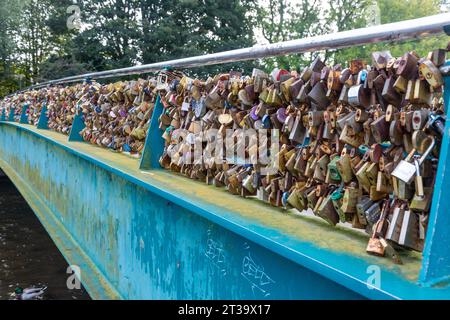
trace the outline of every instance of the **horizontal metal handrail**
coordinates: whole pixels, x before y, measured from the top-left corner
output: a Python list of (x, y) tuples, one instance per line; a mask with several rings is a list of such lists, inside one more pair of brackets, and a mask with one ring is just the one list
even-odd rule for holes
[(124, 68), (72, 76), (46, 82), (32, 86), (28, 89), (37, 89), (48, 85), (72, 83), (88, 79), (97, 79), (154, 72), (168, 66), (176, 68), (189, 68), (264, 58), (282, 55), (309, 52), (321, 50), (342, 48), (386, 41), (394, 41), (425, 37), (445, 32), (448, 33), (450, 29), (450, 12), (436, 15), (415, 19), (341, 32), (265, 45), (257, 45), (252, 47), (198, 56)]

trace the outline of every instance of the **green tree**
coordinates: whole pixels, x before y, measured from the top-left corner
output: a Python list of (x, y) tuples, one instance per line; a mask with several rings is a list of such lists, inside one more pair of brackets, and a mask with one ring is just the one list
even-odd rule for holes
[[(366, 11), (371, 4), (373, 3), (372, 0), (331, 0), (329, 3), (329, 9), (325, 10), (326, 21), (326, 25), (324, 28), (328, 33), (345, 31), (365, 27), (367, 23), (368, 16)], [(348, 61), (366, 54), (366, 50), (364, 46), (358, 46), (349, 49), (333, 50), (327, 50), (325, 54), (325, 60), (331, 60), (331, 62), (340, 63), (344, 64)]]
[(16, 73), (20, 70), (17, 64), (17, 48), (15, 31), (19, 27), (20, 23), (19, 18), (24, 1), (20, 0), (0, 0), (0, 98), (20, 88), (21, 82), (23, 81)]
[(81, 16), (82, 22), (87, 25), (87, 29), (79, 33), (74, 39), (72, 43), (72, 49), (76, 60), (84, 63), (88, 63), (96, 70), (102, 70), (130, 66), (135, 64), (140, 61), (138, 43), (139, 45), (140, 33), (138, 19), (139, 14), (139, 0), (113, 0), (109, 1), (99, 0), (80, 0)]
[(39, 73), (39, 66), (47, 57), (53, 48), (50, 40), (51, 34), (46, 22), (49, 15), (49, 0), (28, 0), (22, 11), (20, 22), (20, 26), (18, 30), (18, 52), (20, 55), (21, 60), (26, 69), (31, 82), (34, 82)]
[[(254, 45), (254, 35), (252, 25), (252, 20), (249, 14), (254, 0), (142, 0), (141, 5), (141, 12), (143, 13), (141, 50), (144, 63), (156, 62), (192, 56), (230, 50)], [(228, 68), (239, 69), (249, 69), (251, 64), (246, 62), (231, 64), (220, 67), (212, 67), (190, 70), (191, 74), (201, 74), (214, 73)]]
[[(440, 48), (445, 48), (447, 45), (448, 37), (444, 35), (440, 36), (430, 37), (423, 39), (416, 39), (404, 41), (399, 41), (388, 43), (371, 44), (362, 46), (358, 46), (347, 49), (338, 50), (331, 55), (335, 62), (340, 63), (346, 63), (350, 60), (356, 58), (362, 58), (371, 63), (371, 52), (381, 50), (389, 50), (393, 56), (400, 56), (409, 51), (415, 50), (419, 55), (424, 56), (433, 49)], [(380, 10), (380, 23), (384, 24), (427, 16), (437, 14), (441, 12), (440, 0), (399, 0), (395, 1), (387, 0), (378, 0), (366, 3), (364, 7), (360, 9), (363, 17), (369, 5), (376, 3)], [(358, 27), (364, 27), (364, 19), (355, 19), (356, 24), (344, 25), (342, 30), (349, 30)]]
[[(258, 3), (255, 8), (257, 25), (258, 25), (265, 40), (269, 43), (275, 43), (280, 41), (284, 41), (303, 38), (324, 33), (323, 25), (320, 21), (321, 11), (320, 6), (321, 4), (319, 0), (302, 0), (294, 4), (288, 0), (270, 0), (262, 6)], [(314, 58), (315, 54), (294, 54), (264, 59), (264, 66), (269, 70), (275, 67), (286, 68), (292, 68), (309, 63)]]
[[(439, 0), (401, 0), (392, 2), (388, 0), (377, 0), (381, 13), (381, 23), (388, 23), (411, 19), (419, 18), (432, 15), (439, 14), (442, 8)], [(449, 37), (445, 35), (429, 37), (423, 39), (404, 41), (390, 44), (389, 47), (390, 52), (395, 56), (400, 56), (409, 51), (415, 50), (419, 55), (424, 56), (433, 49), (442, 48), (446, 48)], [(368, 48), (372, 50), (386, 48), (386, 44), (383, 45), (375, 45)]]
[(90, 71), (90, 66), (86, 64), (76, 61), (73, 56), (69, 55), (64, 56), (52, 55), (40, 65), (40, 72), (36, 80), (39, 83), (51, 80), (58, 79), (75, 75), (82, 74), (86, 73)]

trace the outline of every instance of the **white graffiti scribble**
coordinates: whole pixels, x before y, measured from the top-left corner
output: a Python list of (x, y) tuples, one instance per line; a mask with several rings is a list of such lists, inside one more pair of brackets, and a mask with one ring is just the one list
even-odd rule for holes
[(214, 239), (209, 238), (207, 242), (207, 248), (205, 254), (206, 256), (219, 271), (224, 277), (227, 274), (225, 262), (226, 257), (224, 248), (223, 247), (222, 243), (212, 240)]
[(258, 290), (265, 297), (270, 296), (270, 285), (276, 282), (264, 271), (264, 267), (262, 265), (258, 265), (253, 259), (250, 252), (248, 255), (244, 257), (242, 265), (242, 271), (241, 275), (248, 281), (251, 286), (254, 295), (256, 295), (255, 290)]

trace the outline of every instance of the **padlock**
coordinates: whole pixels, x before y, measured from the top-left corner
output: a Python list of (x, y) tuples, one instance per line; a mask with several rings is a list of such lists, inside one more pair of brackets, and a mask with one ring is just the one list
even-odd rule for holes
[[(415, 165), (409, 162), (412, 157), (411, 152), (405, 160), (401, 160), (392, 173), (393, 176), (403, 181), (408, 184), (411, 183), (416, 173), (416, 169)], [(418, 161), (419, 165), (421, 165), (429, 154), (430, 154), (433, 149), (435, 145), (435, 141), (434, 137), (431, 137), (431, 142), (428, 148)]]
[(362, 107), (366, 108), (369, 107), (370, 102), (369, 100), (369, 96), (366, 90), (362, 84), (359, 85), (351, 86), (348, 92), (348, 103), (353, 106), (358, 107)]
[(386, 174), (381, 171), (378, 171), (378, 174), (376, 186), (376, 190), (377, 192), (386, 193), (390, 194), (393, 190), (393, 188), (391, 184), (391, 180), (386, 176)]
[(356, 207), (358, 199), (360, 196), (360, 190), (354, 186), (350, 186), (345, 188), (341, 209), (344, 213), (348, 214), (352, 213), (356, 213)]
[(305, 82), (305, 83), (301, 88), (297, 97), (296, 96), (296, 100), (300, 103), (306, 103), (310, 100), (309, 99), (308, 95), (311, 90), (311, 83), (309, 80)]
[(443, 83), (443, 78), (440, 71), (439, 70), (430, 60), (426, 60), (419, 64), (419, 73), (421, 77), (423, 77), (433, 89), (436, 89), (442, 86), (444, 82)]
[(341, 155), (340, 159), (339, 159), (335, 161), (336, 165), (336, 167), (344, 183), (349, 183), (351, 180), (352, 182), (353, 174), (351, 166), (351, 159), (349, 155), (347, 154), (343, 154), (345, 155)]
[(295, 81), (289, 86), (289, 94), (291, 101), (296, 101), (297, 99), (298, 93), (299, 95), (300, 90), (304, 84), (304, 83), (303, 79), (299, 79)]
[[(295, 82), (295, 78), (294, 77), (290, 77), (290, 78), (284, 81), (280, 84), (280, 88), (284, 99), (289, 102), (290, 101), (295, 97), (297, 96), (291, 96), (290, 92), (290, 88), (293, 83)], [(298, 95), (298, 92), (297, 93)]]
[(328, 73), (327, 86), (328, 90), (339, 91), (341, 90), (342, 86), (342, 84), (339, 79), (341, 72), (342, 71), (336, 70), (330, 70), (329, 75)]
[(401, 102), (401, 97), (399, 93), (395, 90), (394, 86), (395, 82), (395, 78), (393, 77), (389, 77), (384, 83), (383, 89), (381, 94), (383, 99), (387, 101), (389, 103), (395, 106), (399, 106)]
[(393, 242), (398, 243), (399, 241), (401, 231), (402, 227), (405, 210), (404, 206), (402, 205), (397, 205), (394, 209), (393, 213), (386, 235), (386, 239)]
[(370, 198), (366, 196), (361, 196), (356, 206), (356, 215), (360, 224), (363, 225), (367, 225), (367, 221), (365, 213), (373, 204), (373, 202)]
[(305, 83), (309, 81), (313, 72), (313, 70), (309, 67), (305, 67), (300, 75), (300, 80), (301, 78), (304, 82)]
[(414, 189), (411, 185), (406, 183), (401, 180), (397, 179), (396, 177), (392, 176), (392, 182), (394, 193), (394, 194), (398, 199), (408, 201), (413, 197), (414, 193)]
[(389, 138), (389, 125), (386, 120), (386, 116), (384, 115), (383, 115), (371, 123), (370, 126), (373, 138), (377, 143), (381, 143), (385, 141)]
[(324, 181), (328, 170), (329, 158), (330, 157), (326, 154), (325, 154), (318, 158), (314, 173), (313, 178), (320, 181)]
[(331, 193), (331, 198), (335, 211), (338, 215), (339, 219), (342, 223), (346, 222), (346, 214), (342, 211), (341, 207), (342, 207), (343, 196), (344, 194), (343, 189), (344, 185), (342, 183), (336, 190)]
[(371, 186), (375, 186), (376, 188), (378, 178), (378, 174), (379, 170), (378, 165), (377, 163), (369, 162), (367, 168), (366, 166), (365, 174)]
[[(379, 256), (384, 256), (386, 246), (382, 243), (381, 239), (384, 237), (386, 229), (387, 223), (386, 224), (387, 217), (389, 210), (389, 201), (384, 201), (383, 208), (380, 216), (375, 225), (374, 225), (372, 237), (369, 240), (366, 250), (367, 253)], [(368, 220), (372, 224), (373, 219)]]
[(313, 210), (314, 210), (315, 207), (319, 199), (320, 198), (316, 195), (316, 191), (315, 188), (312, 188), (306, 195), (306, 199), (307, 207)]
[(335, 182), (340, 182), (341, 180), (341, 176), (337, 167), (337, 163), (340, 159), (341, 158), (337, 155), (331, 159), (331, 160), (328, 165), (328, 174), (329, 178)]
[(320, 72), (326, 65), (321, 61), (320, 57), (316, 57), (312, 63), (311, 64), (309, 68), (314, 72)]
[(369, 239), (369, 242), (367, 247), (366, 250), (367, 253), (378, 256), (384, 256), (385, 254), (385, 248), (382, 244), (379, 238), (377, 238), (373, 237)]
[(433, 189), (429, 187), (425, 187), (423, 191), (423, 196), (418, 195), (417, 192), (414, 194), (413, 198), (410, 203), (409, 207), (411, 211), (418, 212), (425, 212), (429, 211), (431, 205), (432, 195)]
[(372, 61), (376, 69), (380, 70), (381, 69), (385, 69), (387, 65), (387, 62), (392, 59), (392, 57), (389, 51), (381, 51), (379, 52), (373, 52), (372, 55)]
[(408, 80), (402, 77), (403, 76), (398, 76), (396, 80), (393, 85), (395, 90), (400, 94), (405, 94), (407, 90), (408, 84)]
[(414, 96), (416, 80), (408, 80), (406, 92), (404, 98), (406, 102), (414, 102)]
[(338, 103), (348, 103), (348, 95), (350, 86), (345, 85), (343, 86), (338, 99)]
[(307, 164), (304, 172), (304, 176), (311, 178), (313, 178), (312, 177), (314, 173), (316, 164), (317, 164), (317, 161), (315, 157), (316, 156), (312, 156), (307, 160)]
[(440, 67), (441, 66), (445, 63), (447, 50), (443, 49), (437, 49), (430, 52), (429, 53), (427, 57), (427, 59), (431, 61), (436, 67)]
[(339, 217), (333, 205), (332, 196), (330, 193), (329, 195), (325, 197), (322, 201), (320, 206), (317, 211), (317, 215), (329, 223), (330, 225), (335, 226), (339, 221)]
[(419, 218), (417, 214), (409, 210), (406, 210), (403, 216), (402, 225), (399, 237), (398, 244), (417, 251), (423, 251), (423, 241), (420, 240), (419, 235)]
[(363, 137), (362, 133), (358, 133), (352, 132), (353, 134), (349, 132), (353, 131), (349, 124), (346, 124), (339, 137), (339, 140), (356, 148), (357, 147), (363, 143)]
[(413, 79), (417, 73), (418, 69), (417, 62), (418, 64), (418, 60), (417, 58), (414, 54), (410, 53), (407, 53), (400, 58), (398, 62), (398, 67), (396, 71), (397, 75), (409, 80), (409, 79)]
[(429, 86), (427, 82), (419, 79), (417, 79), (415, 83), (414, 88), (413, 102), (416, 103), (421, 104), (425, 104), (429, 106), (431, 105), (432, 95), (429, 89)]
[(316, 104), (317, 108), (317, 110), (325, 110), (329, 104), (329, 100), (326, 96), (326, 90), (323, 83), (319, 82), (314, 85), (314, 86), (308, 94), (308, 98), (314, 103)]
[(305, 204), (299, 196), (300, 192), (298, 189), (294, 189), (290, 194), (288, 200), (287, 200), (290, 205), (301, 212), (305, 210), (306, 208)]
[(355, 59), (350, 61), (350, 65), (349, 68), (352, 75), (356, 75), (357, 74), (362, 70), (366, 68), (366, 62), (363, 60), (359, 59)]

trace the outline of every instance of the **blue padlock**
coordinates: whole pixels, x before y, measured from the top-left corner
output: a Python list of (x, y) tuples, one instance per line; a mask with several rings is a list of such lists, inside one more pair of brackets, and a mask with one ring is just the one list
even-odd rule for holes
[(262, 120), (263, 128), (266, 129), (270, 129), (271, 125), (271, 123), (270, 116), (266, 114), (266, 115), (263, 116)]
[(124, 152), (130, 152), (132, 151), (131, 147), (127, 144), (124, 144), (123, 147), (122, 146)]

